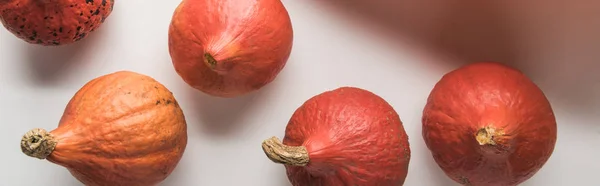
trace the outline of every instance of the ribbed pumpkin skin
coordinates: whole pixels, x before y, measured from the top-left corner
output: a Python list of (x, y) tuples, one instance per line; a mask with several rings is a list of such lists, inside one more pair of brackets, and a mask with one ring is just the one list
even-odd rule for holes
[(56, 147), (47, 159), (50, 161), (68, 168), (72, 175), (88, 186), (152, 186), (164, 180), (174, 169), (182, 157), (187, 144), (187, 127), (184, 115), (173, 95), (167, 88), (152, 78), (145, 75), (127, 71), (121, 71), (99, 77), (86, 84), (78, 91), (67, 105), (58, 127), (49, 133), (55, 136), (57, 143)]
[(515, 186), (531, 178), (547, 161), (553, 152), (557, 138), (557, 125), (551, 105), (541, 90), (527, 77), (518, 70), (498, 63), (488, 62), (480, 62), (464, 66), (444, 75), (431, 92), (423, 112), (422, 123), (422, 134), (426, 144), (440, 168), (452, 179), (461, 184), (471, 186)]
[(43, 45), (64, 45), (73, 43), (87, 37), (92, 32), (98, 28), (112, 12), (114, 4), (114, 0), (0, 0), (0, 22), (12, 33), (17, 37), (29, 43)]
[(283, 144), (290, 146), (305, 146), (311, 159), (307, 166), (292, 166), (286, 165), (287, 175), (293, 186), (347, 186), (351, 185), (370, 186), (399, 186), (403, 185), (407, 176), (411, 153), (408, 138), (399, 116), (390, 104), (376, 94), (360, 88), (352, 87), (341, 87), (330, 91), (324, 92), (309, 99), (295, 111), (286, 128)]

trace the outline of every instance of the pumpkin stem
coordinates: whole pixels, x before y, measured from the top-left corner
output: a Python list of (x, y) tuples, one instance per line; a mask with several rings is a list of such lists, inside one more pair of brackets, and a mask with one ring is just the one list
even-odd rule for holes
[(209, 68), (214, 69), (216, 67), (217, 63), (217, 62), (211, 54), (207, 53), (205, 53), (204, 56), (204, 60), (206, 64), (207, 64)]
[(228, 74), (227, 73), (230, 69), (231, 71), (232, 65), (229, 61), (225, 60), (217, 60), (214, 56), (207, 52), (205, 52), (204, 55), (204, 63), (213, 71), (220, 75)]
[(489, 125), (478, 130), (476, 134), (476, 139), (480, 145), (495, 145), (497, 144), (494, 138), (497, 134), (495, 128), (490, 127)]
[(48, 157), (52, 152), (56, 146), (57, 142), (53, 135), (45, 130), (43, 129), (38, 128), (31, 130), (25, 134), (22, 138), (21, 143), (21, 149), (23, 153), (31, 157), (34, 157), (40, 159), (44, 159)]
[(264, 140), (262, 144), (262, 148), (264, 152), (271, 161), (282, 164), (294, 166), (306, 166), (309, 161), (309, 155), (307, 149), (303, 146), (289, 146), (285, 145), (276, 137), (271, 137), (270, 139)]

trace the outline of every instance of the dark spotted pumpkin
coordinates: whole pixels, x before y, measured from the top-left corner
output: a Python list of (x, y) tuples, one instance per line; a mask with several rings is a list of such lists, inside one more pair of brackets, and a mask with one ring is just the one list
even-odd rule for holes
[(0, 0), (0, 20), (5, 27), (13, 34), (29, 43), (44, 45), (61, 45), (73, 43), (82, 39), (99, 27), (111, 13), (114, 5), (114, 0)]

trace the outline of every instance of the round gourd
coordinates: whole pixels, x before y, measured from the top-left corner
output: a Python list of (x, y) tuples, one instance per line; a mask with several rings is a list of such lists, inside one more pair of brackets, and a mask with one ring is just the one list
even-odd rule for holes
[(469, 186), (515, 186), (525, 181), (534, 175), (549, 159), (554, 149), (557, 137), (557, 124), (550, 104), (542, 91), (528, 78), (519, 71), (499, 63), (481, 62), (467, 65), (446, 74), (441, 79), (435, 86), (430, 94), (423, 112), (422, 123), (422, 134), (426, 144), (440, 168), (452, 179), (461, 184)]
[(185, 82), (194, 88), (213, 96), (224, 97), (236, 97), (259, 89), (272, 82), (284, 67), (292, 50), (293, 32), (290, 18), (287, 11), (280, 0), (183, 0), (174, 12), (169, 31), (169, 49), (173, 64), (175, 69)]
[(411, 154), (407, 135), (399, 116), (392, 107), (382, 98), (373, 93), (363, 89), (352, 87), (343, 87), (316, 95), (308, 100), (294, 112), (287, 126), (283, 143), (275, 137), (265, 140), (262, 145), (263, 150), (269, 159), (276, 163), (284, 164), (287, 171), (287, 175), (293, 186), (399, 186), (404, 184), (407, 174)]
[(183, 112), (170, 91), (151, 77), (130, 71), (121, 71), (96, 78), (87, 83), (76, 93), (67, 106), (57, 128), (50, 131), (42, 129), (33, 129), (24, 135), (21, 142), (22, 151), (27, 155), (35, 158), (44, 159), (67, 168), (72, 175), (87, 186), (153, 186), (167, 178), (181, 159), (187, 144), (187, 127)]
[(100, 26), (111, 13), (114, 5), (114, 0), (12, 0), (0, 0), (0, 20), (5, 27), (12, 33), (19, 38), (29, 43), (44, 45), (63, 45), (72, 43), (81, 40)]

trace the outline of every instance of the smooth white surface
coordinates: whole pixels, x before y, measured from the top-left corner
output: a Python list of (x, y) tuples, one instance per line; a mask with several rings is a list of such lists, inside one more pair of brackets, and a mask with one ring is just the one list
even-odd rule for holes
[(307, 99), (324, 91), (347, 85), (368, 89), (381, 96), (393, 105), (401, 116), (410, 139), (412, 154), (409, 173), (405, 186), (439, 186), (454, 185), (435, 164), (421, 138), (420, 119), (425, 100), (434, 84), (443, 74), (465, 62), (480, 61), (511, 62), (527, 73), (545, 92), (553, 105), (559, 125), (559, 137), (554, 154), (541, 171), (523, 185), (532, 186), (597, 185), (597, 178), (600, 171), (600, 116), (600, 45), (599, 4), (584, 0), (568, 5), (557, 0), (524, 2), (420, 0), (398, 2), (380, 1), (369, 3), (357, 0), (284, 0), (291, 15), (295, 32), (294, 48), (288, 64), (275, 81), (263, 89), (248, 96), (229, 100), (208, 97), (186, 85), (172, 68), (167, 47), (167, 30), (173, 11), (180, 1), (117, 0), (113, 13), (101, 28), (86, 39), (74, 45), (56, 48), (28, 45), (14, 37), (4, 29), (0, 29), (0, 144), (2, 151), (0, 159), (0, 186), (29, 186), (40, 185), (73, 186), (81, 184), (71, 176), (65, 168), (23, 155), (19, 148), (19, 141), (25, 132), (35, 127), (50, 129), (55, 128), (65, 106), (71, 97), (84, 83), (98, 76), (120, 70), (131, 70), (152, 76), (172, 90), (183, 108), (189, 125), (189, 143), (183, 159), (171, 176), (160, 185), (169, 186), (284, 186), (289, 185), (283, 166), (271, 163), (262, 153), (260, 146), (262, 140), (273, 135), (283, 137), (285, 125), (294, 110)]

